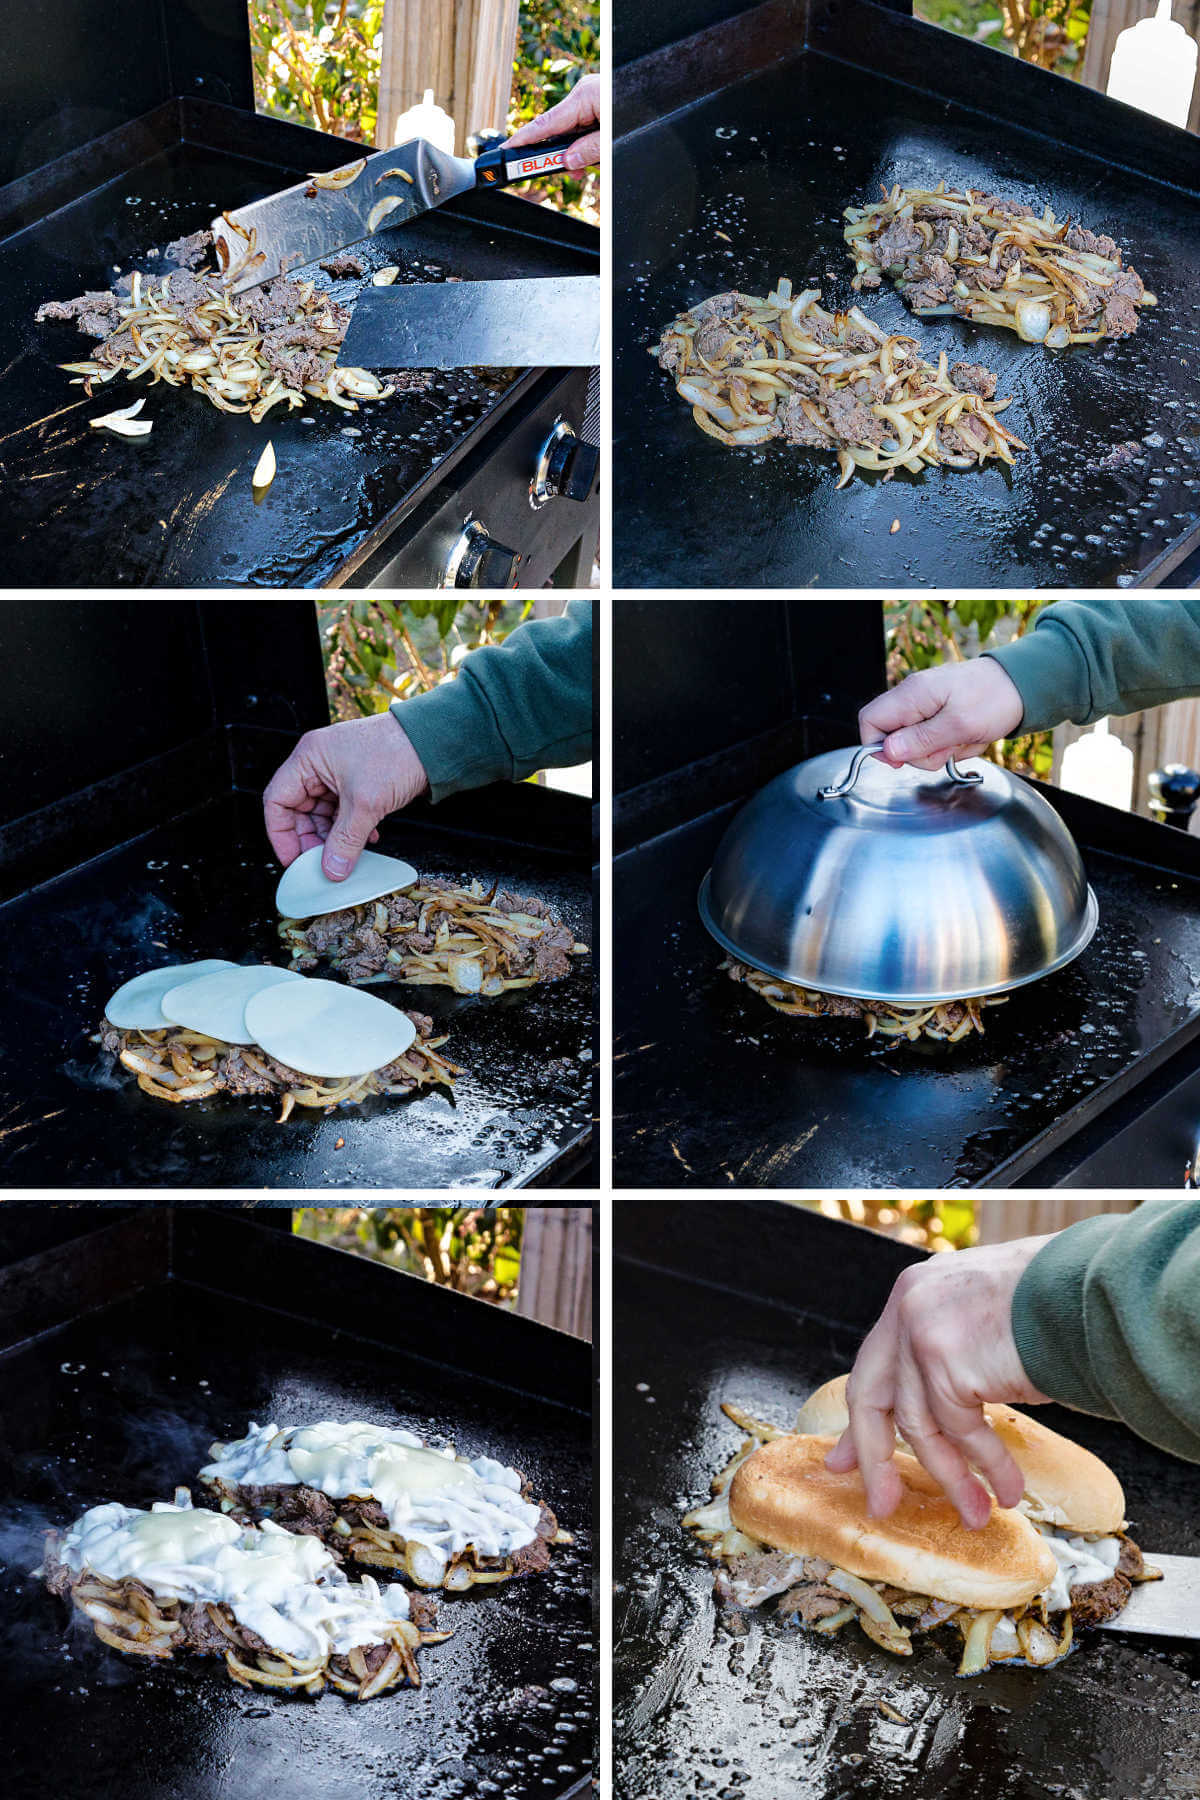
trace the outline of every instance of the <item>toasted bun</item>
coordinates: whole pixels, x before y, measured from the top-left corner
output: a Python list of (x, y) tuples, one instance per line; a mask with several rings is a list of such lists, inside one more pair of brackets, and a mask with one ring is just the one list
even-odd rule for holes
[[(1087, 1535), (1107, 1535), (1122, 1528), (1125, 1517), (1124, 1493), (1116, 1476), (1098, 1457), (1012, 1406), (989, 1403), (983, 1409), (991, 1426), (1022, 1469), (1027, 1487), (1019, 1509), (1032, 1519)], [(832, 1379), (813, 1393), (801, 1408), (794, 1427), (798, 1433), (841, 1433), (849, 1422), (845, 1394), (846, 1375)]]
[(728, 1494), (733, 1525), (754, 1539), (796, 1555), (821, 1557), (867, 1581), (888, 1581), (910, 1592), (976, 1608), (1006, 1608), (1026, 1603), (1053, 1581), (1058, 1565), (1052, 1552), (1031, 1524), (1018, 1513), (995, 1507), (983, 1530), (967, 1530), (947, 1495), (913, 1457), (899, 1452), (894, 1460), (907, 1490), (896, 1512), (888, 1519), (870, 1519), (861, 1474), (834, 1474), (823, 1466), (834, 1435), (783, 1437), (761, 1445), (736, 1471)]

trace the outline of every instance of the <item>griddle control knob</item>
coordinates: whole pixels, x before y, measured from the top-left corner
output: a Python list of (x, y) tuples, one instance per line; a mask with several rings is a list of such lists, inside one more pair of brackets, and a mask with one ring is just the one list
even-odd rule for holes
[(596, 489), (599, 474), (600, 456), (599, 448), (581, 440), (567, 421), (559, 419), (541, 450), (530, 492), (531, 501), (536, 508), (555, 496), (585, 502), (591, 498)]
[(453, 548), (447, 563), (443, 583), (444, 587), (484, 589), (509, 589), (517, 586), (521, 554), (495, 541), (478, 520), (468, 522)]

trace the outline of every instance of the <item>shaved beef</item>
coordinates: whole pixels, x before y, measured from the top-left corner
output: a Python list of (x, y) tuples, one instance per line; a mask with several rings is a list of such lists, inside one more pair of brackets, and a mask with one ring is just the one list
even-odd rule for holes
[(1105, 332), (1114, 337), (1131, 334), (1137, 330), (1138, 324), (1137, 310), (1134, 302), (1126, 293), (1115, 293), (1105, 302), (1103, 312)]
[(657, 359), (661, 369), (670, 374), (677, 374), (682, 370), (684, 343), (678, 336), (664, 335), (658, 346)]
[(880, 268), (888, 269), (901, 266), (906, 258), (924, 247), (924, 239), (911, 220), (899, 219), (890, 224), (873, 242), (870, 248)]
[(689, 310), (692, 318), (700, 322), (716, 319), (732, 319), (740, 309), (739, 295), (735, 292), (728, 292), (707, 299)]
[(77, 1578), (69, 1567), (60, 1560), (58, 1552), (58, 1541), (56, 1533), (51, 1533), (47, 1539), (43, 1562), (43, 1579), (50, 1592), (60, 1597), (68, 1593), (75, 1582)]
[(235, 1095), (252, 1094), (272, 1094), (275, 1090), (273, 1083), (246, 1063), (241, 1051), (235, 1049), (217, 1059), (216, 1072), (228, 1092)]
[(239, 310), (259, 325), (265, 328), (287, 321), (303, 309), (304, 301), (304, 289), (301, 283), (281, 277), (240, 294), (237, 300)]
[(959, 271), (958, 278), (965, 286), (977, 290), (994, 291), (1004, 286), (1004, 278), (1000, 273), (986, 265), (979, 266), (965, 266)]
[(364, 264), (358, 256), (344, 251), (319, 264), (320, 268), (334, 278), (361, 277), (365, 272)]
[(964, 230), (960, 230), (960, 250), (968, 254), (981, 255), (989, 254), (993, 240), (992, 236), (980, 222), (973, 220)]
[(712, 319), (703, 324), (693, 337), (693, 345), (698, 355), (707, 361), (711, 362), (719, 358), (722, 349), (731, 335), (729, 323), (720, 319)]
[(950, 381), (961, 392), (974, 394), (989, 401), (996, 393), (997, 377), (982, 365), (961, 361), (953, 363), (950, 369)]
[(514, 1552), (511, 1559), (515, 1575), (529, 1575), (542, 1572), (550, 1566), (550, 1552), (548, 1543), (541, 1537), (536, 1537), (532, 1543), (521, 1547)]
[(368, 1525), (380, 1530), (387, 1531), (391, 1529), (390, 1521), (386, 1512), (376, 1499), (355, 1499), (338, 1502), (340, 1514), (352, 1524)]
[(802, 1583), (788, 1590), (782, 1597), (778, 1606), (778, 1611), (782, 1617), (797, 1617), (807, 1625), (834, 1614), (847, 1604), (847, 1597), (832, 1588), (820, 1583)]
[(398, 894), (387, 897), (384, 903), (387, 909), (389, 926), (394, 928), (399, 924), (417, 920), (419, 913), (418, 904), (406, 894)]
[(1143, 1556), (1138, 1545), (1127, 1537), (1122, 1537), (1120, 1553), (1116, 1573), (1132, 1581), (1144, 1579), (1145, 1567)]
[(830, 390), (824, 399), (824, 409), (837, 436), (847, 445), (882, 445), (886, 435), (885, 425), (849, 390)]
[(539, 978), (544, 981), (551, 981), (563, 978), (570, 973), (570, 964), (568, 955), (562, 948), (545, 941), (536, 943), (534, 950), (534, 968)]
[(741, 1554), (730, 1558), (718, 1573), (716, 1587), (717, 1596), (726, 1603), (732, 1602), (747, 1607), (753, 1607), (794, 1585), (797, 1577), (805, 1572), (802, 1559), (782, 1551), (766, 1551)]
[(331, 1498), (319, 1490), (303, 1485), (292, 1487), (281, 1487), (278, 1491), (280, 1496), (277, 1507), (270, 1513), (273, 1521), (297, 1535), (323, 1536), (332, 1526), (337, 1516), (337, 1508)]
[(409, 1611), (411, 1620), (421, 1631), (429, 1631), (436, 1627), (438, 1607), (438, 1602), (428, 1594), (409, 1590)]
[(194, 271), (201, 265), (213, 243), (212, 232), (206, 228), (171, 241), (162, 252), (163, 261), (171, 267)]
[(202, 277), (181, 269), (172, 272), (167, 278), (169, 296), (172, 302), (187, 313), (220, 292), (216, 277)]
[(99, 1034), (101, 1048), (111, 1055), (117, 1056), (124, 1047), (124, 1039), (122, 1034), (108, 1022), (104, 1021), (101, 1026)]
[(358, 924), (365, 915), (365, 908), (355, 908), (338, 911), (318, 918), (309, 925), (305, 933), (305, 938), (310, 948), (318, 953), (324, 953), (346, 932)]
[(550, 909), (546, 903), (534, 896), (521, 896), (502, 891), (497, 894), (494, 903), (496, 910), (506, 914), (514, 912), (523, 913), (533, 917), (548, 917)]
[(424, 954), (429, 953), (434, 948), (434, 939), (430, 934), (417, 931), (411, 931), (403, 934), (400, 940), (400, 947), (415, 953)]
[(935, 252), (911, 261), (905, 268), (904, 296), (915, 310), (926, 310), (947, 303), (956, 279), (955, 272), (946, 259)]
[(183, 1606), (179, 1615), (186, 1647), (201, 1654), (224, 1655), (231, 1647), (231, 1640), (221, 1628), (213, 1622), (206, 1603), (194, 1602)]
[(1106, 235), (1093, 233), (1089, 230), (1080, 226), (1072, 226), (1066, 233), (1062, 241), (1069, 248), (1097, 255), (1106, 258), (1115, 259), (1118, 253), (1116, 244), (1112, 238)]
[(262, 354), (272, 372), (282, 377), (286, 385), (300, 391), (308, 384), (320, 381), (326, 371), (326, 364), (320, 352), (331, 344), (330, 336), (310, 323), (285, 323), (264, 331), (261, 347)]
[(803, 396), (793, 393), (778, 410), (777, 416), (785, 441), (796, 445), (831, 448), (831, 439), (809, 416), (802, 405)]
[(119, 319), (117, 294), (106, 291), (90, 291), (75, 299), (65, 302), (49, 301), (39, 306), (35, 315), (35, 322), (55, 321), (76, 322), (80, 332), (90, 337), (103, 338), (117, 325)]
[(95, 347), (92, 353), (94, 359), (109, 366), (118, 367), (125, 363), (138, 360), (138, 352), (131, 333), (127, 328), (115, 332), (102, 343)]
[(1134, 269), (1123, 269), (1114, 278), (1109, 293), (1119, 295), (1126, 295), (1135, 301), (1140, 301), (1145, 293), (1144, 283)]
[(1131, 1595), (1131, 1581), (1118, 1572), (1103, 1581), (1076, 1585), (1070, 1589), (1071, 1609), (1076, 1626), (1097, 1625), (1111, 1618), (1121, 1611)]

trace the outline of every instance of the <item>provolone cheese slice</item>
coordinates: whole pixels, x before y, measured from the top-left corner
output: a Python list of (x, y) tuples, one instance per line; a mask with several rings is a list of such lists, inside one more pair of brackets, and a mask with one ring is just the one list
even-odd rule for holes
[(164, 1014), (173, 1023), (232, 1044), (251, 1044), (258, 1041), (246, 1021), (246, 1006), (251, 997), (274, 986), (302, 984), (304, 979), (298, 972), (270, 965), (232, 966), (176, 986), (163, 995), (161, 1003)]
[(204, 959), (193, 963), (173, 964), (147, 971), (126, 982), (112, 995), (105, 1008), (105, 1018), (117, 1029), (163, 1030), (173, 1022), (162, 1012), (161, 1001), (164, 994), (183, 983), (221, 970), (233, 968), (235, 964), (225, 959)]
[(351, 875), (341, 882), (329, 881), (321, 868), (322, 846), (317, 846), (301, 854), (284, 873), (277, 887), (276, 902), (278, 911), (287, 918), (307, 919), (359, 905), (409, 887), (418, 880), (417, 871), (406, 862), (367, 850), (362, 853)]
[(253, 1038), (267, 1053), (289, 1067), (314, 1077), (353, 1077), (375, 1071), (403, 1055), (416, 1039), (416, 1029), (407, 1015), (380, 999), (331, 981), (302, 978), (297, 982), (259, 992), (246, 1005), (245, 1023)]

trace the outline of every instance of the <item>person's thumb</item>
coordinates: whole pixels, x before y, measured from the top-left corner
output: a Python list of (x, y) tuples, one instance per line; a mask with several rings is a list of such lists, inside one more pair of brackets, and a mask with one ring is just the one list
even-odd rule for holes
[(353, 870), (377, 822), (369, 812), (354, 809), (347, 801), (340, 801), (337, 815), (326, 840), (322, 856), (322, 871), (332, 881), (343, 881)]

